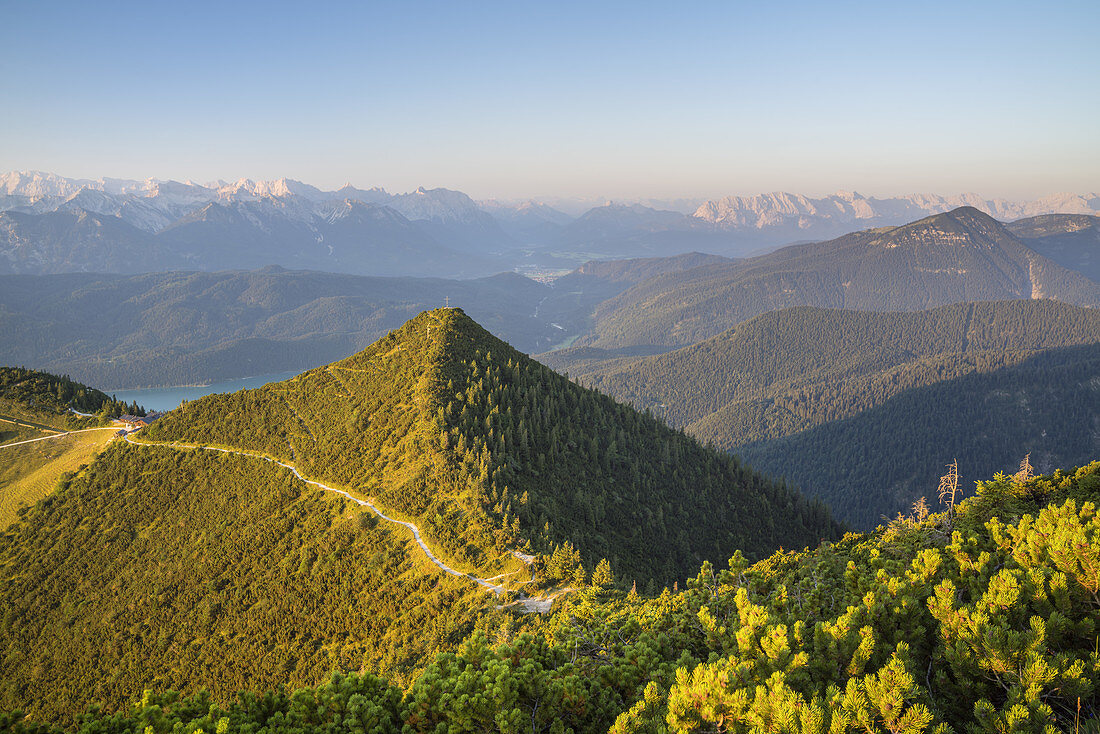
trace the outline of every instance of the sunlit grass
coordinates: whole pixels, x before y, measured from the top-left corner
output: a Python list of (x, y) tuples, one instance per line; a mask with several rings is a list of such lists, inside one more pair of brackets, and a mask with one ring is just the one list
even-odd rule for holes
[[(104, 448), (114, 435), (111, 431), (91, 431), (12, 447), (0, 448), (0, 528), (6, 527), (17, 518), (17, 510), (24, 505), (31, 505), (51, 492), (64, 472), (74, 472), (83, 464), (89, 463)], [(37, 435), (48, 435), (42, 431)]]

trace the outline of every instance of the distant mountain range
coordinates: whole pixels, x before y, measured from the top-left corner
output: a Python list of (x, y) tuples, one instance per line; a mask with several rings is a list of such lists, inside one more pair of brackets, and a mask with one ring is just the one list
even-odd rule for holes
[(643, 280), (595, 308), (593, 332), (578, 341), (578, 345), (612, 348), (646, 345), (683, 346), (706, 339), (758, 314), (782, 308), (801, 305), (872, 310), (914, 310), (963, 301), (1048, 298), (1086, 306), (1100, 306), (1100, 284), (1040, 254), (1001, 223), (973, 207), (964, 207), (902, 226), (858, 231), (827, 242), (791, 246), (751, 259), (690, 269)]
[(837, 236), (858, 229), (896, 225), (963, 207), (971, 207), (1002, 221), (1053, 213), (1100, 215), (1100, 195), (1093, 193), (1081, 195), (1062, 193), (1026, 202), (1012, 202), (1001, 199), (988, 200), (972, 193), (953, 196), (922, 194), (879, 199), (865, 197), (855, 192), (841, 192), (818, 199), (780, 192), (750, 197), (728, 197), (704, 203), (694, 212), (694, 218), (717, 225), (728, 230), (756, 231), (773, 241), (788, 242)]
[[(352, 353), (419, 311), (448, 303), (463, 307), (494, 332), (530, 354), (573, 346), (553, 357), (555, 366), (574, 374), (605, 360), (656, 354), (706, 339), (761, 313), (797, 305), (874, 310), (914, 310), (964, 301), (1049, 298), (1086, 306), (1100, 304), (1100, 284), (1084, 276), (1096, 264), (1096, 217), (1057, 215), (1026, 219), (1006, 227), (974, 209), (962, 209), (897, 228), (870, 230), (823, 243), (793, 246), (756, 258), (737, 260), (697, 252), (668, 257), (589, 262), (547, 284), (511, 273), (467, 280), (343, 275), (272, 267), (249, 271), (151, 273), (140, 275), (77, 273), (50, 275), (0, 275), (0, 362), (45, 368), (109, 388), (197, 383), (305, 368)], [(51, 218), (67, 218), (95, 241), (97, 216), (56, 213), (35, 218), (40, 225)], [(137, 263), (150, 256), (137, 242), (120, 253)], [(396, 215), (387, 208), (372, 208), (370, 213)], [(157, 237), (172, 238), (171, 228)]]
[(360, 189), (350, 185), (328, 192), (295, 180), (216, 182), (208, 184), (156, 180), (72, 179), (42, 172), (14, 172), (0, 175), (0, 273), (125, 272), (178, 269), (257, 268), (268, 264), (359, 274), (473, 277), (511, 269), (572, 268), (589, 259), (669, 256), (695, 250), (736, 257), (791, 242), (827, 239), (856, 229), (896, 225), (965, 205), (1004, 220), (1058, 213), (1089, 216), (1100, 213), (1098, 194), (1060, 194), (1024, 203), (985, 199), (974, 194), (955, 196), (923, 195), (878, 199), (845, 192), (817, 199), (785, 193), (707, 200), (690, 213), (691, 200), (638, 203), (608, 202), (572, 216), (544, 202), (476, 202), (464, 193), (440, 188), (393, 194), (380, 188)]
[(143, 385), (197, 384), (235, 377), (311, 368), (321, 362), (342, 358), (368, 345), (419, 312), (447, 302), (462, 304), (495, 332), (528, 351), (541, 351), (564, 339), (570, 324), (554, 326), (533, 316), (538, 303), (552, 291), (549, 287), (513, 273), (462, 281), (425, 278), (381, 278), (285, 270), (273, 267), (255, 271), (153, 273), (140, 275), (71, 274), (39, 276), (12, 275), (0, 277), (0, 364), (50, 365), (58, 372), (82, 377), (109, 388)]

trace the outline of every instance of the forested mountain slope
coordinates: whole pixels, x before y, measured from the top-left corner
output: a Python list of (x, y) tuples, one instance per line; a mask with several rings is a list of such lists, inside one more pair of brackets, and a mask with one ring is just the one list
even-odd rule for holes
[(1050, 214), (1018, 220), (1006, 225), (1009, 230), (1035, 251), (1065, 267), (1083, 274), (1095, 281), (1100, 282), (1100, 217), (1087, 215), (1063, 214)]
[(1051, 301), (1005, 301), (955, 304), (921, 312), (873, 312), (799, 307), (762, 314), (710, 340), (667, 354), (605, 363), (592, 360), (599, 354), (585, 348), (570, 350), (577, 358), (569, 361), (563, 352), (549, 354), (582, 383), (661, 416), (702, 439), (727, 449), (755, 440), (777, 437), (857, 413), (907, 389), (1016, 363), (1041, 350), (1100, 342), (1100, 311)]
[(215, 395), (186, 404), (147, 429), (148, 439), (231, 446), (256, 450), (295, 464), (307, 475), (377, 497), (384, 505), (410, 516), (453, 559), (474, 566), (484, 562), (487, 549), (529, 543), (534, 551), (547, 553), (566, 541), (579, 550), (587, 569), (606, 556), (618, 575), (645, 583), (672, 583), (703, 559), (738, 548), (756, 556), (779, 546), (802, 546), (837, 530), (823, 507), (766, 481), (734, 461), (609, 398), (577, 386), (493, 337), (457, 308), (424, 313), (355, 356), (286, 381), (230, 395)]
[[(754, 467), (791, 480), (826, 501), (844, 520), (866, 528), (909, 504), (934, 481), (943, 464), (958, 456), (971, 476), (992, 474), (1031, 451), (1042, 469), (1083, 461), (1100, 451), (1100, 434), (1089, 415), (1100, 415), (1100, 398), (1093, 381), (1100, 376), (1096, 355), (1100, 342), (1100, 311), (1056, 302), (1017, 301), (949, 305), (928, 311), (882, 313), (801, 307), (763, 314), (719, 336), (682, 350), (647, 358), (600, 360), (600, 349), (572, 349), (573, 360), (553, 356), (582, 383), (657, 414), (701, 440), (736, 453)], [(1063, 422), (1063, 415), (1076, 415), (1082, 420)]]
[[(771, 731), (811, 734), (859, 732), (1095, 731), (1100, 722), (1100, 657), (1096, 654), (1098, 580), (1095, 571), (1100, 559), (1100, 462), (1034, 479), (1027, 472), (982, 483), (977, 496), (934, 516), (918, 511), (871, 535), (851, 535), (813, 550), (781, 552), (751, 567), (735, 554), (727, 571), (705, 563), (683, 591), (647, 598), (601, 589), (588, 590), (547, 620), (536, 620), (521, 634), (499, 627), (492, 638), (475, 633), (456, 654), (441, 654), (407, 690), (370, 675), (335, 675), (323, 685), (293, 693), (243, 694), (236, 702), (150, 691), (118, 718), (96, 713), (84, 719), (81, 731), (327, 731), (333, 734), (510, 731), (601, 733)], [(18, 734), (48, 734), (15, 716), (0, 719)]]
[(796, 305), (873, 310), (919, 310), (949, 303), (984, 300), (1048, 298), (1088, 306), (1100, 306), (1100, 284), (1061, 266), (1030, 249), (999, 222), (973, 208), (965, 207), (902, 226), (856, 232), (827, 242), (787, 247), (774, 253), (726, 265), (711, 265), (646, 280), (599, 305), (595, 312), (595, 330), (576, 344), (608, 348), (636, 345), (686, 345), (706, 339), (760, 313)]
[(733, 449), (748, 464), (775, 477), (783, 477), (827, 503), (837, 516), (861, 530), (872, 528), (934, 490), (946, 464), (957, 459), (964, 495), (969, 493), (976, 478), (1013, 469), (1025, 454), (1039, 471), (1048, 471), (1054, 466), (1073, 466), (1100, 454), (1100, 343), (1043, 351), (1023, 361), (991, 371), (976, 371), (948, 380), (906, 390), (858, 414), (782, 437), (752, 442)]

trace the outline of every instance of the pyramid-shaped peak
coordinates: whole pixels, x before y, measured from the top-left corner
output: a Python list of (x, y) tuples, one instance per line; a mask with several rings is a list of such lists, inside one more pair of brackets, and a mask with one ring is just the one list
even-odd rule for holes
[(394, 333), (400, 334), (429, 329), (441, 329), (448, 332), (460, 332), (472, 336), (495, 338), (468, 315), (459, 307), (446, 306), (422, 312), (408, 321)]
[(421, 313), (367, 348), (331, 366), (338, 368), (358, 368), (365, 364), (377, 364), (379, 359), (398, 359), (408, 365), (408, 369), (419, 373), (426, 369), (442, 369), (449, 374), (451, 366), (464, 364), (488, 354), (515, 361), (528, 360), (528, 357), (493, 335), (458, 307), (442, 307)]
[[(727, 556), (737, 548), (758, 556), (832, 535), (837, 531), (823, 506), (801, 513), (791, 510), (800, 500), (754, 476), (725, 455), (710, 451), (651, 417), (573, 383), (494, 337), (459, 308), (426, 310), (354, 356), (263, 388), (191, 401), (152, 426), (147, 435), (156, 440), (217, 444), (261, 452), (297, 466), (305, 475), (376, 498), (379, 504), (413, 519), (454, 567), (475, 568), (523, 547), (545, 555), (567, 540), (579, 549), (588, 569), (606, 557), (628, 576), (663, 585), (690, 573), (704, 550)], [(775, 519), (762, 528), (758, 518)], [(675, 468), (695, 467), (685, 474)]]

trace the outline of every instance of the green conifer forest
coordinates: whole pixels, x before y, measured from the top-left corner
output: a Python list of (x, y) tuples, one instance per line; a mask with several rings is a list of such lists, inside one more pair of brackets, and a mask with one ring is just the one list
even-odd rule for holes
[(85, 732), (406, 732), (814, 732), (878, 732), (1095, 731), (1100, 721), (1100, 660), (1096, 648), (1100, 602), (1100, 462), (1077, 470), (1032, 478), (1027, 470), (981, 483), (975, 496), (930, 516), (922, 505), (871, 535), (850, 534), (811, 550), (783, 551), (752, 565), (738, 552), (722, 570), (706, 561), (684, 587), (648, 598), (597, 584), (559, 605), (551, 616), (480, 628), (454, 651), (438, 654), (409, 685), (395, 685), (367, 671), (335, 673), (316, 686), (243, 691), (237, 697), (133, 689), (129, 704), (111, 712), (95, 709), (72, 720), (36, 723), (17, 711), (4, 715), (0, 727), (17, 732), (54, 732), (58, 726)]

